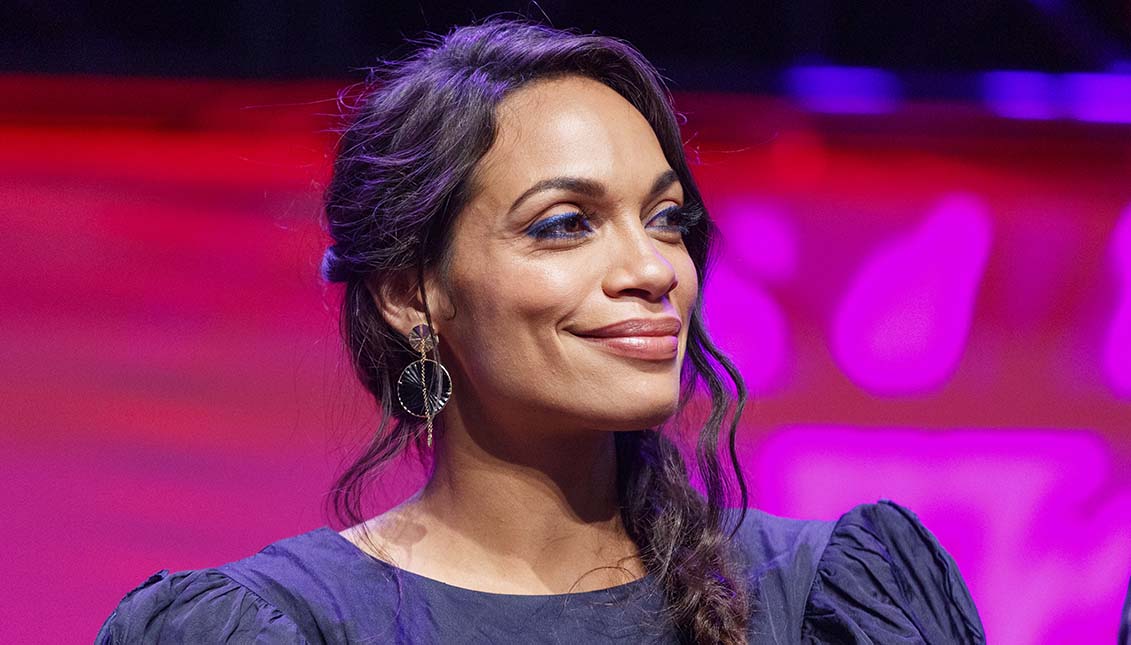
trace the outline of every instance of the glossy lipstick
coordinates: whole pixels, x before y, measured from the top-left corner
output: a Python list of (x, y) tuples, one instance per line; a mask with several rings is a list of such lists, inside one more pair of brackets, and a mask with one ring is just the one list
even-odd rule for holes
[(671, 360), (678, 355), (678, 334), (681, 328), (681, 321), (675, 317), (649, 318), (630, 319), (595, 329), (574, 333), (578, 336), (610, 352), (633, 358), (657, 361)]

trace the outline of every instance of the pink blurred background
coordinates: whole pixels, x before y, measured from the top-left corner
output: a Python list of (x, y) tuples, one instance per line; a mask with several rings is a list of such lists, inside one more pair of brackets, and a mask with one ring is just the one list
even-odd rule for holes
[[(1113, 643), (1131, 569), (1131, 127), (1110, 109), (1046, 114), (1025, 103), (860, 102), (859, 97), (758, 98), (734, 95), (679, 94), (696, 175), (726, 240), (706, 291), (709, 325), (743, 370), (753, 394), (740, 435), (755, 505), (774, 514), (832, 519), (861, 502), (890, 498), (915, 511), (956, 559), (981, 613), (991, 643)], [(337, 336), (337, 288), (323, 285), (316, 274), (326, 239), (320, 229), (319, 191), (328, 176), (335, 84), (9, 76), (0, 78), (0, 313), (1, 481), (9, 548), (0, 562), (3, 642), (89, 642), (121, 596), (156, 570), (210, 566), (249, 555), (270, 542), (326, 524), (324, 494), (343, 459), (374, 423), (372, 405), (355, 382)], [(392, 479), (379, 506), (394, 503), (413, 483)]]

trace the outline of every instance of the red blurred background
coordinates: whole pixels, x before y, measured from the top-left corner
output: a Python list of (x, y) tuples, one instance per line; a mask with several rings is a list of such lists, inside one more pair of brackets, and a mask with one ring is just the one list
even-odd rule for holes
[[(727, 240), (706, 291), (710, 327), (737, 359), (754, 392), (741, 433), (755, 505), (783, 515), (832, 518), (856, 503), (889, 497), (914, 509), (956, 558), (982, 614), (991, 643), (1113, 642), (1131, 561), (1131, 125), (1064, 118), (1013, 119), (967, 102), (903, 102), (894, 110), (824, 111), (784, 98), (685, 93), (676, 96), (697, 178)], [(336, 84), (10, 75), (0, 78), (0, 296), (0, 383), (5, 431), (0, 437), (0, 478), (6, 492), (2, 520), (11, 538), (0, 572), (11, 583), (0, 594), (0, 639), (9, 642), (87, 642), (123, 594), (158, 569), (198, 568), (243, 557), (278, 539), (326, 524), (323, 497), (342, 460), (374, 423), (374, 407), (355, 382), (337, 336), (337, 290), (317, 278), (324, 244), (318, 201), (332, 155)], [(412, 485), (412, 479), (390, 479), (380, 505), (393, 503)]]

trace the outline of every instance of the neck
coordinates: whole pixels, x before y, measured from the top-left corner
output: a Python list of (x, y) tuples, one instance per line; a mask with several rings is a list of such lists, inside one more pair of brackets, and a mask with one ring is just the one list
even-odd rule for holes
[[(613, 586), (643, 575), (634, 544), (625, 532), (620, 518), (616, 482), (614, 433), (603, 431), (550, 429), (525, 423), (486, 423), (454, 405), (445, 410), (443, 439), (435, 447), (433, 476), (410, 503), (434, 546), (420, 549), (420, 556), (435, 562), (434, 553), (443, 550), (442, 563), (450, 570), (465, 572), (473, 584), (461, 585), (533, 593), (555, 593)], [(622, 566), (628, 570), (605, 569), (586, 576), (591, 569)]]
[(452, 522), (478, 524), (490, 521), (496, 528), (512, 526), (521, 533), (620, 522), (616, 485), (614, 437), (612, 433), (595, 431), (561, 435), (508, 432), (501, 436), (496, 426), (490, 435), (456, 430), (447, 424), (444, 441), (436, 446), (433, 474), (421, 495), (421, 500), (444, 513)]

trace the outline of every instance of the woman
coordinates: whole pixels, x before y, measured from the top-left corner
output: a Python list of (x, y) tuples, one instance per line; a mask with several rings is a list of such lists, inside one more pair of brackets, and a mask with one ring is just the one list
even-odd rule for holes
[[(333, 498), (347, 531), (324, 528), (275, 543), (253, 557), (213, 569), (156, 574), (127, 596), (99, 633), (100, 644), (164, 639), (197, 642), (668, 642), (699, 643), (893, 642), (983, 642), (981, 623), (952, 559), (911, 513), (891, 503), (859, 506), (834, 522), (787, 520), (748, 510), (733, 438), (746, 395), (739, 375), (708, 338), (698, 299), (715, 231), (687, 166), (670, 98), (655, 68), (625, 42), (496, 18), (440, 37), (372, 78), (340, 141), (325, 207), (333, 243), (324, 258), (324, 276), (345, 285), (341, 327), (359, 378), (381, 407), (382, 421), (364, 455), (342, 476)], [(423, 489), (388, 512), (364, 521), (361, 492), (379, 469), (408, 450), (430, 458), (431, 475)], [(706, 495), (697, 492), (671, 437), (685, 406), (702, 383), (713, 405), (698, 431), (696, 462)], [(738, 490), (734, 491), (716, 455), (722, 429)], [(733, 492), (742, 500), (738, 511), (723, 506)]]

